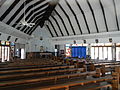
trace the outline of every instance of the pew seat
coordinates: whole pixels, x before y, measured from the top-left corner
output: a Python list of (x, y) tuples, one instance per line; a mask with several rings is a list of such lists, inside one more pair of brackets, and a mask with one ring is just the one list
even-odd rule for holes
[[(69, 87), (73, 86), (82, 85), (82, 86), (87, 84), (100, 82), (105, 81), (109, 81), (113, 79), (113, 77), (109, 76), (105, 77), (95, 78), (88, 80), (89, 79), (85, 80), (80, 80), (66, 83), (62, 84), (60, 84), (49, 86), (37, 88), (33, 89), (34, 88), (28, 90), (55, 90), (56, 89), (57, 90), (62, 88), (66, 88), (66, 90), (69, 90)], [(109, 86), (111, 87), (111, 85), (110, 84), (106, 84), (105, 86), (104, 85), (102, 86), (91, 88), (93, 89), (90, 88), (89, 90), (91, 89), (91, 90), (93, 90), (95, 88), (97, 89), (102, 87)], [(80, 90), (82, 90), (81, 88)], [(84, 89), (83, 88), (83, 90), (84, 90)]]
[(62, 78), (66, 78), (69, 79), (73, 77), (87, 76), (91, 75), (95, 76), (96, 75), (96, 71), (91, 71), (93, 72), (78, 73), (75, 73), (62, 75), (50, 76), (41, 78), (29, 79), (25, 79), (10, 81), (6, 81), (0, 82), (0, 87), (9, 86), (15, 85), (26, 84), (38, 82), (42, 81), (40, 82), (45, 81), (54, 80), (54, 82), (55, 84), (57, 80)]
[(60, 66), (52, 67), (38, 68), (33, 68), (31, 69), (27, 68), (29, 69), (24, 69), (14, 70), (10, 70), (0, 71), (0, 74), (3, 74), (14, 73), (27, 72), (38, 71), (49, 70), (60, 69), (73, 68), (74, 68), (74, 65), (70, 66)]
[(46, 75), (58, 73), (64, 73), (62, 74), (67, 73), (80, 72), (84, 70), (84, 68), (72, 68), (70, 69), (57, 70), (47, 71), (42, 72), (44, 71), (40, 72), (41, 71), (37, 72), (33, 72), (25, 73), (21, 73), (20, 74), (18, 73), (8, 75), (10, 74), (7, 75), (4, 75), (0, 76), (0, 80), (2, 80), (7, 79), (5, 80), (10, 79), (19, 78), (20, 76), (20, 78), (33, 76), (36, 77), (34, 76)]

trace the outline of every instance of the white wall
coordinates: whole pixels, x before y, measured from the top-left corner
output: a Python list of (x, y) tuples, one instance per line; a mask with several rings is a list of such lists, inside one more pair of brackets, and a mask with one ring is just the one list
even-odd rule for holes
[(120, 31), (115, 31), (117, 32), (110, 32), (98, 33), (94, 34), (80, 35), (70, 36), (60, 37), (56, 37), (52, 38), (52, 39), (55, 45), (56, 44), (74, 44), (74, 41), (75, 39), (77, 44), (84, 43), (83, 40), (87, 40), (86, 41), (87, 44), (94, 43), (95, 43), (95, 39), (98, 39), (99, 43), (109, 43), (109, 38), (112, 38), (112, 42), (115, 43), (120, 43)]
[(26, 40), (18, 37), (13, 36), (9, 34), (7, 34), (0, 32), (1, 33), (0, 40), (2, 40), (7, 41), (8, 36), (12, 36), (11, 37), (9, 41), (14, 42), (15, 42), (15, 39), (18, 38), (17, 42), (16, 43), (26, 44)]
[(63, 44), (60, 45), (60, 50), (64, 50), (65, 49), (65, 45)]
[[(15, 43), (25, 44), (26, 50), (28, 52), (39, 52), (40, 50), (40, 46), (43, 46), (45, 48), (45, 52), (46, 50), (49, 51), (54, 52), (54, 45), (51, 39), (51, 36), (49, 32), (45, 27), (41, 28), (38, 26), (31, 36), (28, 35), (16, 29), (11, 27), (11, 26), (4, 24), (6, 23), (0, 22), (0, 32), (2, 35), (0, 36), (0, 40), (4, 40), (7, 41), (8, 36), (11, 36), (10, 40), (8, 41), (15, 42), (15, 39), (18, 38), (18, 41)], [(40, 37), (44, 38), (42, 39), (44, 40), (40, 40)]]
[[(45, 27), (41, 28), (38, 26), (35, 31), (34, 31), (32, 35), (34, 38), (29, 41), (28, 40), (29, 46), (28, 48), (27, 46), (27, 51), (30, 52), (40, 52), (40, 46), (43, 46), (45, 50), (46, 52), (46, 50), (49, 51), (54, 52), (54, 44), (52, 42), (50, 33), (48, 31)], [(44, 38), (42, 39), (44, 40), (40, 40), (40, 37)]]
[(15, 39), (18, 38), (18, 39), (16, 43), (26, 44), (26, 40), (27, 42), (30, 38), (31, 40), (31, 36), (28, 35), (10, 26), (2, 22), (0, 22), (0, 34), (1, 32), (0, 40), (4, 40), (7, 41), (8, 36), (11, 36), (10, 40), (8, 41), (15, 42)]
[[(60, 37), (56, 37), (52, 38), (54, 44), (56, 44), (60, 45), (60, 50), (62, 50), (64, 45), (67, 44), (74, 44), (74, 40), (76, 40), (76, 43), (79, 44), (83, 44), (84, 43), (83, 40), (87, 40), (86, 41), (87, 44), (96, 43), (95, 40), (96, 39), (98, 39), (99, 43), (109, 43), (109, 38), (112, 38), (112, 43), (120, 43), (120, 31), (115, 31), (117, 32), (109, 32), (105, 33), (107, 32), (103, 33), (92, 34), (84, 35), (80, 35), (70, 36)], [(90, 52), (87, 52), (88, 55), (90, 55)]]

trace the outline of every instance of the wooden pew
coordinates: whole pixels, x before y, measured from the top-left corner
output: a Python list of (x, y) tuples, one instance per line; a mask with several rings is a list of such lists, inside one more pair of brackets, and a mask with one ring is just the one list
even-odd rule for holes
[[(28, 69), (35, 68), (39, 68), (52, 67), (63, 66), (67, 66), (65, 65), (47, 65), (43, 66), (39, 65), (32, 65), (28, 66), (24, 66), (12, 67), (2, 67), (1, 66), (0, 71), (9, 70), (22, 69)], [(71, 66), (72, 66), (72, 65), (71, 64)]]
[[(102, 75), (100, 76), (106, 76), (106, 74), (104, 73), (108, 72), (112, 72), (110, 73), (114, 76), (114, 74), (117, 75), (114, 73), (112, 73), (113, 71), (117, 72), (118, 76), (118, 78), (116, 78), (118, 79), (113, 81), (113, 83), (117, 83), (116, 82), (117, 81), (118, 84), (119, 82), (120, 84), (120, 65), (101, 65), (103, 66), (99, 69), (101, 69), (101, 73)], [(115, 85), (114, 85), (113, 87), (119, 87)], [(117, 90), (116, 88), (115, 90)]]
[[(58, 79), (62, 78), (66, 78), (69, 79), (73, 77), (87, 76), (91, 75), (94, 76), (99, 77), (102, 75), (100, 74), (101, 70), (100, 69), (96, 69), (96, 73), (95, 71), (91, 72), (79, 73), (70, 74), (62, 75), (53, 76), (40, 78), (35, 79), (23, 80), (16, 81), (6, 82), (2, 82), (0, 83), (0, 87), (10, 86), (25, 84), (33, 83), (45, 81), (54, 80), (54, 83), (56, 83)], [(95, 78), (94, 81), (92, 78), (93, 81), (88, 82), (84, 82), (81, 84), (80, 85), (85, 85), (87, 83), (91, 83), (89, 82), (93, 83), (94, 82), (95, 83), (101, 81), (107, 81), (107, 79), (105, 79), (101, 80), (103, 79), (99, 80), (97, 78), (97, 82)], [(111, 87), (116, 86), (116, 87), (119, 86), (115, 84), (115, 85), (108, 84), (106, 85), (101, 86), (97, 87), (93, 87), (97, 89), (100, 87), (104, 87), (113, 86)], [(60, 70), (60, 72), (64, 72), (66, 70)], [(80, 84), (73, 84), (74, 87), (74, 85), (78, 85)], [(49, 89), (42, 89), (45, 90), (51, 90)], [(51, 73), (54, 73), (54, 71), (51, 71)], [(91, 90), (95, 90), (93, 89), (88, 89)], [(117, 82), (116, 80), (116, 82), (114, 81), (116, 84)], [(82, 80), (78, 81), (81, 82), (81, 81)], [(74, 81), (73, 83), (75, 83)], [(37, 90), (36, 88), (35, 90)], [(40, 88), (39, 90), (41, 90)], [(68, 86), (69, 88), (69, 85)]]
[(113, 83), (111, 84), (104, 85), (102, 86), (94, 87), (90, 88), (88, 87), (85, 89), (86, 88), (80, 89), (79, 87), (80, 90), (94, 90), (99, 89), (103, 87), (109, 87), (107, 86), (112, 87), (112, 90), (118, 90), (119, 86), (118, 80), (119, 76), (119, 74), (117, 73), (113, 73), (112, 76), (107, 77), (109, 76), (104, 77), (96, 78), (88, 80), (82, 80), (84, 81), (79, 80), (79, 81), (70, 82), (62, 84), (60, 84), (49, 86), (44, 87), (40, 88), (30, 89), (28, 90), (51, 90), (58, 89), (56, 90), (63, 88), (65, 88), (65, 90), (69, 90), (71, 86), (73, 86), (82, 85), (82, 86), (87, 84), (101, 82), (106, 81), (110, 81)]
[(120, 74), (116, 72), (112, 73), (112, 78), (113, 76), (112, 82), (112, 86), (113, 88), (111, 89), (115, 90), (119, 90), (119, 81), (120, 77), (119, 79), (120, 75)]
[(87, 76), (91, 75), (96, 76), (97, 75), (99, 70), (98, 71), (94, 71), (90, 72), (80, 73), (68, 74), (62, 75), (52, 76), (40, 78), (33, 79), (21, 80), (13, 81), (9, 82), (11, 81), (0, 82), (0, 87), (9, 86), (15, 85), (26, 84), (38, 82), (43, 81), (55, 80), (54, 81), (55, 84), (57, 80), (60, 79), (65, 78), (69, 79), (73, 77)]
[(89, 63), (89, 65), (87, 65), (88, 70), (90, 71), (94, 71), (96, 69), (94, 64), (93, 63)]
[[(18, 84), (22, 85), (20, 84), (26, 84), (39, 82), (53, 80), (55, 84), (59, 79), (65, 78), (68, 79), (75, 77), (86, 76), (92, 75), (93, 76), (100, 77), (101, 75), (101, 70), (97, 68), (96, 71), (89, 72), (79, 73), (69, 74), (61, 75), (53, 76), (38, 78), (34, 79), (20, 80), (14, 81), (10, 81), (0, 82), (0, 87), (9, 86), (20, 85)], [(47, 69), (45, 68), (40, 68), (38, 69), (44, 70), (53, 70), (55, 71), (46, 71), (47, 74), (52, 73), (56, 73), (57, 71), (60, 72), (67, 72), (67, 70), (54, 70), (54, 69), (58, 69), (63, 68), (61, 69), (71, 68), (75, 68), (73, 69), (69, 69), (70, 71), (71, 72), (75, 70), (75, 71), (78, 69), (73, 67), (75, 66), (71, 67), (73, 66), (69, 66), (67, 67), (59, 67), (61, 68), (55, 67), (57, 68), (53, 67), (47, 67)], [(118, 88), (118, 85), (115, 84), (118, 82), (118, 77), (116, 78), (117, 75), (115, 73), (114, 77), (112, 76), (112, 80), (115, 80), (111, 83), (115, 83), (113, 84), (105, 85), (107, 86), (111, 86), (115, 88)], [(111, 80), (111, 79), (104, 79), (106, 78), (102, 79), (100, 79), (98, 80), (97, 78), (91, 81), (87, 82), (86, 81), (81, 84), (80, 85), (85, 85), (87, 83), (91, 83), (89, 82), (93, 83), (93, 82), (95, 83), (100, 81), (104, 81)], [(27, 72), (26, 70), (30, 71), (27, 69), (25, 70), (17, 70), (16, 72), (20, 71), (21, 72)], [(38, 73), (38, 75), (43, 74), (45, 74), (45, 72), (40, 73), (42, 72)], [(28, 75), (29, 76), (31, 75), (27, 74), (23, 74), (26, 76)], [(9, 76), (11, 79), (11, 77), (14, 78), (15, 76)], [(75, 85), (79, 85), (79, 84), (73, 84), (73, 86)], [(7, 78), (8, 77), (4, 77), (3, 75), (3, 78)], [(79, 83), (82, 81), (80, 79)], [(14, 70), (9, 70), (12, 71), (16, 71)], [(6, 72), (2, 71), (4, 72), (3, 74)], [(33, 75), (33, 74), (34, 73), (30, 74)], [(19, 75), (17, 76), (18, 78), (19, 76)], [(70, 85), (66, 86), (69, 87), (69, 86)], [(35, 68), (37, 69), (39, 68)], [(10, 73), (9, 71), (8, 73)], [(2, 77), (0, 78), (2, 79)], [(102, 76), (101, 78), (103, 78)], [(74, 81), (73, 83), (75, 83)], [(102, 87), (101, 85), (100, 87)], [(103, 87), (105, 87), (104, 85)], [(65, 89), (67, 90), (67, 88)], [(37, 90), (36, 88), (35, 90)], [(47, 88), (46, 90), (48, 90)]]
[(0, 76), (0, 80), (12, 78), (14, 79), (15, 78), (23, 77), (21, 78), (26, 77), (33, 76), (46, 75), (58, 73), (67, 73), (65, 72), (69, 73), (76, 72), (80, 72), (84, 70), (84, 68), (70, 68), (70, 69), (56, 70), (51, 71), (37, 72), (27, 73), (23, 74), (25, 73), (20, 74), (16, 74), (8, 75)]
[(113, 62), (115, 63), (111, 62), (111, 63), (106, 62), (108, 63), (103, 62), (105, 63), (100, 63), (94, 64), (95, 66), (102, 65), (119, 65), (120, 63), (118, 62)]
[(120, 67), (120, 65), (105, 65), (106, 68), (111, 68)]
[(14, 70), (1, 71), (0, 70), (0, 74), (5, 74), (12, 73), (16, 73), (19, 72), (17, 73), (22, 72), (30, 72), (35, 71), (48, 70), (60, 69), (73, 68), (74, 68), (74, 65), (70, 66), (63, 66), (51, 67), (43, 68), (39, 68), (27, 69)]
[(108, 65), (102, 65), (101, 69), (100, 67), (101, 71), (101, 76), (106, 76), (106, 72), (110, 72), (112, 74), (113, 71), (117, 72), (119, 75), (119, 84), (120, 82), (120, 66), (118, 65), (112, 65), (106, 66)]
[(21, 66), (19, 67), (24, 66), (38, 65), (62, 65), (61, 59), (59, 58), (54, 59), (50, 58), (31, 58), (33, 59), (29, 59), (21, 60), (19, 59), (12, 61), (9, 63), (5, 65), (1, 65), (4, 67), (16, 67)]
[[(120, 65), (117, 65), (120, 63), (106, 63), (104, 64), (103, 62), (102, 64), (98, 64), (101, 71), (101, 76), (106, 76), (106, 73), (111, 73), (111, 75), (113, 71), (118, 72), (120, 75)], [(96, 69), (96, 68), (94, 64), (90, 64), (89, 68), (91, 72), (92, 71)]]
[[(69, 90), (71, 86), (83, 85), (87, 84), (100, 82), (104, 81), (108, 81), (113, 79), (113, 77), (100, 77), (102, 78), (97, 78), (90, 80), (82, 80), (81, 82), (81, 80), (67, 83), (61, 84), (50, 86), (40, 88), (30, 89), (31, 90), (51, 90), (58, 89), (56, 90), (63, 88), (65, 88), (65, 90)], [(102, 87), (97, 87), (99, 88), (95, 87), (98, 89)], [(107, 86), (112, 86), (110, 84)], [(87, 89), (90, 90), (94, 90), (92, 89)], [(84, 90), (84, 89), (83, 88), (83, 90)]]

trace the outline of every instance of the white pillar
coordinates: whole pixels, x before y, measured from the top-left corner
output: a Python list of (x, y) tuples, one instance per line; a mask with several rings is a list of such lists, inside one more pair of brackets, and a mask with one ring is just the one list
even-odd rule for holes
[(90, 55), (91, 57), (91, 46), (92, 45), (88, 44), (87, 51), (87, 55)]
[(4, 47), (2, 45), (2, 62), (5, 62), (4, 57)]
[(116, 43), (113, 43), (112, 48), (112, 60), (115, 61), (116, 61)]
[(7, 55), (7, 61), (9, 61), (10, 55), (9, 57), (10, 51), (10, 47), (8, 47), (8, 53), (7, 51), (8, 55), (7, 53), (8, 57)]

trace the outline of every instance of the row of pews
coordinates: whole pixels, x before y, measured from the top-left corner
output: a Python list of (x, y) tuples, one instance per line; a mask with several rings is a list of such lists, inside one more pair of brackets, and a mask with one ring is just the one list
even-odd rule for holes
[[(46, 65), (60, 65), (63, 64), (62, 60), (63, 61), (64, 60), (58, 57), (52, 56), (51, 58), (31, 58), (31, 59), (25, 59), (25, 60), (21, 60), (21, 59), (15, 59), (13, 61), (10, 61), (10, 62), (5, 62), (4, 64), (3, 63), (1, 64), (0, 62), (0, 67), (4, 67), (5, 66), (5, 67), (18, 67), (19, 66), (21, 67), (21, 66), (32, 66), (32, 65), (41, 65), (41, 66), (46, 66)], [(3, 64), (3, 65), (2, 64)]]
[[(4, 68), (0, 68), (0, 90), (9, 90), (7, 89), (14, 90), (62, 90), (94, 90), (102, 88), (106, 88), (106, 90), (118, 90), (119, 88), (119, 80), (120, 68), (118, 64), (104, 64), (106, 63), (99, 65), (96, 64), (82, 65), (82, 67), (78, 68), (77, 69), (75, 65), (60, 65), (43, 67), (39, 66), (29, 66), (14, 67)], [(111, 72), (109, 75), (105, 73), (108, 72), (108, 68), (109, 68), (109, 72)], [(112, 66), (112, 68), (107, 66), (108, 65)]]

